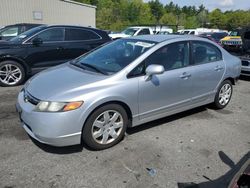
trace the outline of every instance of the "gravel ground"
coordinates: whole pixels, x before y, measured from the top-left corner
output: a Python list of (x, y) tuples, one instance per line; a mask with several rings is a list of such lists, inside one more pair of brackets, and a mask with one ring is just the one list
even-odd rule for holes
[(15, 187), (39, 187), (43, 188), (52, 187), (65, 187), (116, 188), (151, 187), (156, 188), (160, 187), (175, 188), (187, 187), (191, 184), (199, 184), (193, 187), (224, 187), (232, 177), (235, 172), (250, 155), (250, 79), (244, 79), (240, 80), (234, 88), (233, 98), (229, 105), (223, 110), (214, 110), (206, 106), (182, 113), (129, 129), (125, 139), (115, 147), (102, 151), (91, 151), (82, 146), (77, 146), (58, 148), (44, 145), (30, 139), (20, 125), (14, 105), (20, 87), (6, 88), (0, 88), (0, 187), (10, 188)]

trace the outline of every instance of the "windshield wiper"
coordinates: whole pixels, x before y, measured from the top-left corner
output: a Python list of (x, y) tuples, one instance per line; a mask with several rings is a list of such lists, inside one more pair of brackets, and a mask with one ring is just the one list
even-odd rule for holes
[(107, 73), (92, 65), (83, 63), (79, 63), (83, 66), (87, 66), (86, 67), (96, 70), (95, 71), (105, 75), (109, 75)]

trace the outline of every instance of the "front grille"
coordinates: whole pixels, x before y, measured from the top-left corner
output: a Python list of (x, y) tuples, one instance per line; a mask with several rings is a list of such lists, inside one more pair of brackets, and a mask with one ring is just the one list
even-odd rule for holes
[(242, 60), (242, 66), (249, 66), (249, 62), (247, 61)]
[(222, 41), (222, 44), (227, 45), (242, 45), (242, 41)]
[(32, 103), (30, 104), (37, 105), (40, 101), (40, 100), (34, 97), (28, 92), (24, 90), (24, 101), (27, 102)]

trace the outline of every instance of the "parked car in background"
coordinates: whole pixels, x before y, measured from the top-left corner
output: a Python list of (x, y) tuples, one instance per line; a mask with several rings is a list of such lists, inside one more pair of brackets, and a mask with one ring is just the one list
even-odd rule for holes
[(35, 73), (48, 67), (64, 63), (81, 55), (111, 40), (105, 31), (88, 27), (57, 25), (41, 25), (43, 26), (36, 27), (8, 41), (0, 42), (0, 86), (14, 86), (23, 82), (27, 76)]
[(227, 30), (223, 30), (210, 28), (197, 28), (195, 29), (182, 29), (177, 31), (179, 35), (180, 34), (193, 35), (201, 35), (207, 33), (227, 33)]
[(198, 36), (209, 38), (207, 39), (209, 39), (219, 44), (220, 44), (220, 40), (225, 37), (228, 36), (228, 33), (224, 32), (209, 32), (207, 33), (203, 33)]
[(141, 26), (129, 27), (124, 30), (120, 33), (109, 34), (110, 37), (114, 40), (127, 37), (142, 35), (149, 35), (158, 34), (160, 32), (167, 32), (172, 33), (173, 31), (174, 30), (166, 26), (159, 26), (155, 25), (157, 26)]
[(241, 75), (248, 76), (250, 76), (250, 28), (249, 26), (247, 27), (236, 29), (230, 32), (229, 36), (224, 37), (220, 42), (221, 42), (222, 47), (232, 54), (240, 58), (242, 63), (241, 71)]
[(162, 35), (166, 35), (171, 34), (167, 31), (160, 31), (155, 34)]
[(134, 126), (206, 104), (212, 103), (219, 109), (226, 107), (232, 97), (233, 85), (240, 74), (240, 59), (231, 55), (218, 45), (208, 40), (197, 37), (181, 35), (145, 35), (117, 40), (58, 67), (49, 69), (31, 78), (18, 95), (17, 107), (23, 127), (30, 136), (39, 141), (50, 145), (63, 146), (85, 143), (93, 149), (105, 149), (118, 143), (123, 137), (128, 126)]
[(9, 25), (4, 27), (0, 29), (0, 40), (9, 40), (28, 30), (41, 25), (41, 24), (22, 23), (18, 24), (12, 25)]
[(242, 33), (240, 32), (243, 30), (239, 29), (238, 29), (231, 31), (228, 36), (225, 37), (220, 40), (221, 44), (223, 47), (224, 48), (228, 51), (234, 52), (238, 52), (242, 50), (242, 41), (241, 37)]

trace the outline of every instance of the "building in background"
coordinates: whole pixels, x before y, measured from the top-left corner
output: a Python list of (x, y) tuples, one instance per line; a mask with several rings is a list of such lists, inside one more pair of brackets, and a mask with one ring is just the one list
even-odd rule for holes
[(76, 25), (96, 27), (96, 7), (91, 5), (84, 4), (69, 0), (1, 0), (0, 7), (0, 26), (9, 25), (19, 23), (26, 23), (61, 24)]

